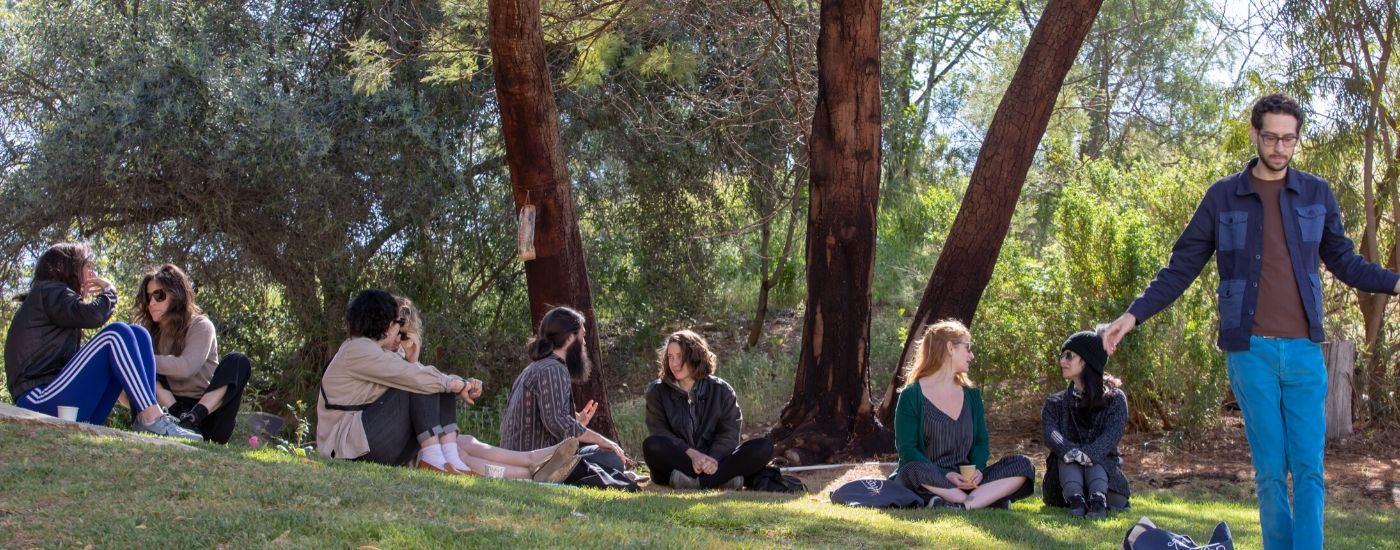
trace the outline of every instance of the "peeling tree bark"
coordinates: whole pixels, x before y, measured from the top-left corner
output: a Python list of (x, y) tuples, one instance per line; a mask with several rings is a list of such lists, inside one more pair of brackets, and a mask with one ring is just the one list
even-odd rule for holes
[(880, 168), (881, 99), (880, 94), (880, 0), (822, 0), (820, 11), (817, 100), (809, 149), (810, 197), (807, 231), (807, 299), (800, 359), (792, 397), (770, 435), (779, 452), (795, 463), (820, 462), (845, 449), (854, 454), (868, 454), (871, 450), (867, 444), (882, 441), (880, 424), (875, 420), (869, 394), (868, 350), (870, 318), (870, 291), (873, 275)]
[(545, 313), (555, 306), (570, 306), (586, 315), (586, 345), (593, 368), (589, 382), (573, 387), (576, 407), (593, 399), (600, 406), (589, 427), (612, 439), (616, 435), (607, 395), (595, 314), (572, 191), (565, 164), (556, 104), (546, 62), (539, 0), (490, 0), (488, 4), (490, 45), (503, 135), (516, 208), (532, 203), (537, 208), (535, 242), (536, 259), (525, 262), (532, 325), (536, 327)]

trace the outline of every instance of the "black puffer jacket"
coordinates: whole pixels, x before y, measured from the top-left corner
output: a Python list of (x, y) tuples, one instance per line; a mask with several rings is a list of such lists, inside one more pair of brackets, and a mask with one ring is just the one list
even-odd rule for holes
[(647, 406), (646, 419), (649, 435), (672, 437), (718, 460), (732, 453), (740, 443), (742, 428), (742, 416), (735, 392), (729, 384), (714, 375), (697, 381), (689, 394), (672, 383), (658, 379), (650, 384), (645, 393)]
[(60, 281), (44, 281), (31, 290), (25, 298), (10, 325), (5, 342), (5, 366), (7, 383), (11, 397), (16, 400), (25, 392), (48, 383), (57, 377), (63, 367), (79, 349), (83, 330), (102, 327), (112, 315), (116, 305), (117, 296), (114, 290), (109, 289), (85, 303), (79, 294)]

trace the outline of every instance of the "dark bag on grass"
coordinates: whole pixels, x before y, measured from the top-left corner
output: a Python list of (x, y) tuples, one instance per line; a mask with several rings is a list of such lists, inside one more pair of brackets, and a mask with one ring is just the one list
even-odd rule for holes
[(1215, 528), (1209, 541), (1203, 545), (1197, 545), (1191, 537), (1178, 534), (1158, 528), (1145, 516), (1127, 532), (1122, 546), (1122, 550), (1233, 550), (1232, 534), (1226, 522), (1220, 522)]
[(881, 478), (865, 478), (846, 483), (831, 493), (830, 498), (832, 502), (853, 506), (883, 508), (900, 508), (923, 507), (924, 499), (897, 481)]
[(784, 493), (802, 493), (807, 491), (805, 484), (799, 479), (793, 476), (783, 475), (777, 467), (767, 466), (755, 473), (748, 485), (748, 490)]
[(623, 472), (610, 467), (598, 464), (585, 458), (580, 460), (563, 483), (576, 486), (603, 489), (615, 489), (634, 492), (641, 490), (638, 484), (627, 478)]

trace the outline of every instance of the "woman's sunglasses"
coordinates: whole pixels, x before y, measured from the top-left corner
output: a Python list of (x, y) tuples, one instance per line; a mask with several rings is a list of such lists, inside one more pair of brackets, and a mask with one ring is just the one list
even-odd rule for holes
[(166, 301), (171, 295), (164, 289), (159, 289), (155, 291), (148, 294), (148, 301), (153, 301), (157, 303), (162, 303)]

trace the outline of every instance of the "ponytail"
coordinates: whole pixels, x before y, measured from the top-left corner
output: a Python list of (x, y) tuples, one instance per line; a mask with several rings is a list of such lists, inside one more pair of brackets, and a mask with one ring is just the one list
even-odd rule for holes
[(536, 338), (527, 344), (527, 354), (531, 361), (542, 359), (553, 353), (555, 346), (547, 338)]
[(541, 321), (537, 335), (526, 347), (526, 352), (531, 361), (535, 361), (545, 358), (556, 350), (562, 348), (570, 335), (577, 333), (585, 325), (585, 318), (581, 313), (573, 309), (561, 306), (553, 309), (546, 313)]

